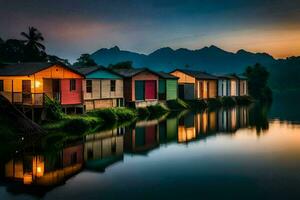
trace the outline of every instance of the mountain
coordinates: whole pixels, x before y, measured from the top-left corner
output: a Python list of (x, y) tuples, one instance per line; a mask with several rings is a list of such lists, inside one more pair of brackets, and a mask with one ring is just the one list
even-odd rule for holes
[(116, 46), (109, 49), (103, 48), (91, 54), (91, 57), (99, 64), (106, 66), (124, 61), (132, 61), (134, 67), (148, 67), (155, 70), (168, 72), (176, 68), (188, 67), (189, 69), (200, 70), (204, 70), (213, 73), (227, 73), (231, 72), (242, 73), (247, 65), (252, 65), (258, 62), (262, 64), (269, 64), (275, 61), (273, 57), (265, 53), (252, 53), (244, 50), (240, 50), (235, 53), (226, 51), (213, 45), (209, 47), (205, 47), (201, 49), (193, 50), (182, 48), (175, 50), (169, 47), (161, 48), (147, 55), (123, 50)]

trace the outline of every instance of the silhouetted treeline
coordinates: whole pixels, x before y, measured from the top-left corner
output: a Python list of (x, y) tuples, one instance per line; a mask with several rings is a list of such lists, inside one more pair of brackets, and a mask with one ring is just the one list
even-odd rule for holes
[(44, 38), (41, 32), (37, 29), (33, 27), (29, 27), (27, 32), (21, 32), (21, 39), (9, 39), (5, 40), (0, 37), (0, 63), (6, 63), (29, 62), (44, 62), (48, 61), (57, 62), (55, 61), (66, 63), (64, 64), (69, 64), (66, 59), (62, 59), (56, 56), (46, 54), (46, 48), (43, 43), (44, 42)]

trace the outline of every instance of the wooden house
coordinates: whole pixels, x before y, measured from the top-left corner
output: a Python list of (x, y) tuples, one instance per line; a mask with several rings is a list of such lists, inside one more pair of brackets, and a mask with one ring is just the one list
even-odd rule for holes
[(178, 77), (162, 72), (157, 72), (157, 73), (159, 76), (159, 83), (158, 96), (159, 100), (174, 100), (178, 98)]
[(219, 97), (226, 96), (244, 96), (248, 94), (247, 91), (247, 78), (243, 76), (241, 76), (234, 74), (230, 74), (228, 75), (224, 75), (218, 76), (218, 95)]
[(216, 98), (217, 96), (217, 83), (218, 79), (217, 77), (207, 73), (206, 72), (189, 70), (183, 69), (177, 69), (170, 73), (170, 74), (179, 78), (178, 80), (179, 90), (179, 98), (190, 100), (193, 99), (201, 99)]
[(82, 97), (82, 83), (83, 75), (67, 66), (59, 63), (19, 63), (4, 66), (0, 68), (0, 93), (8, 99), (11, 103), (35, 107), (43, 107), (44, 104), (45, 96), (49, 97), (50, 99), (54, 99), (61, 103), (61, 105), (67, 107), (80, 105), (81, 107), (83, 102)]
[(76, 70), (85, 76), (85, 78), (82, 83), (83, 87), (83, 93), (84, 105), (86, 110), (91, 110), (101, 108), (116, 107), (123, 106), (124, 102), (123, 81), (122, 77), (116, 73), (104, 67), (96, 66), (94, 67), (76, 67)]
[(239, 96), (247, 96), (248, 94), (248, 81), (247, 77), (239, 75), (236, 75), (239, 81)]
[(146, 68), (141, 68), (139, 69), (119, 69), (113, 70), (117, 73), (123, 77), (124, 85), (124, 98), (126, 103), (129, 104), (133, 105), (136, 107), (143, 107), (156, 104), (158, 101), (158, 85), (159, 77), (157, 73), (150, 70)]

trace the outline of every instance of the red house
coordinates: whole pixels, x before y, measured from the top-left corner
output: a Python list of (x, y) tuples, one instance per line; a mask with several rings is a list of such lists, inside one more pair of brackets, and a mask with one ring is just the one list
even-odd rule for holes
[(45, 96), (46, 96), (59, 102), (64, 107), (83, 106), (82, 87), (82, 80), (84, 76), (70, 67), (60, 63), (50, 63), (46, 62), (44, 63), (21, 63), (11, 64), (0, 68), (0, 94), (4, 96), (12, 103), (24, 106), (39, 107), (44, 107)]
[(119, 69), (114, 71), (124, 78), (124, 94), (125, 102), (128, 104), (132, 105), (132, 104), (136, 107), (143, 107), (155, 104), (158, 102), (158, 84), (159, 76), (157, 73), (150, 70), (146, 68), (142, 68), (138, 69)]

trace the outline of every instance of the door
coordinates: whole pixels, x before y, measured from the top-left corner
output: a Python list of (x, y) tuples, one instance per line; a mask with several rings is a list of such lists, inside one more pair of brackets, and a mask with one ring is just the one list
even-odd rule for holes
[(179, 86), (178, 84), (179, 93), (179, 97), (180, 99), (184, 99), (184, 85), (180, 84)]
[(147, 80), (145, 83), (145, 98), (148, 99), (157, 99), (157, 95), (156, 82), (155, 80)]
[(32, 104), (31, 86), (31, 80), (22, 80), (22, 103), (25, 104)]
[(200, 97), (201, 99), (204, 98), (204, 83), (202, 81), (200, 82), (199, 83)]
[(145, 98), (145, 82), (143, 81), (135, 81), (135, 99), (138, 100), (144, 100)]
[(59, 102), (60, 102), (61, 98), (60, 90), (61, 86), (60, 80), (58, 79), (53, 79), (52, 82), (52, 87), (53, 99)]

